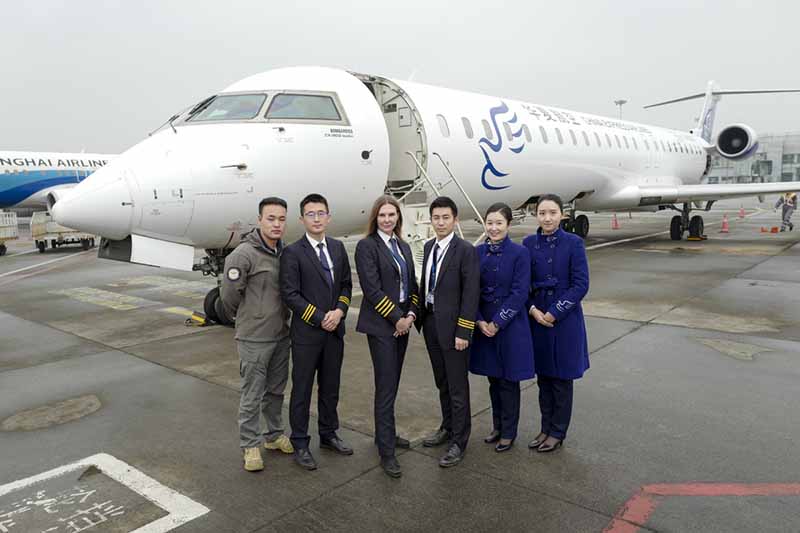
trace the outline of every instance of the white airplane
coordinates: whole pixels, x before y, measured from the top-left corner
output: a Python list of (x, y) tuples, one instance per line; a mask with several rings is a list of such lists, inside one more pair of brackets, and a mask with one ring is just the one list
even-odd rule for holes
[(11, 208), (47, 207), (48, 195), (52, 195), (51, 201), (55, 202), (65, 191), (75, 186), (96, 170), (103, 167), (115, 156), (102, 154), (0, 151), (0, 209)]
[[(685, 98), (705, 97), (705, 105), (695, 131), (685, 132), (540, 105), (323, 67), (294, 67), (272, 70), (246, 78), (171, 118), (167, 125), (83, 181), (70, 195), (51, 206), (53, 215), (61, 224), (105, 237), (98, 253), (102, 257), (219, 275), (228, 252), (238, 243), (240, 233), (256, 226), (258, 201), (265, 196), (280, 195), (293, 207), (310, 191), (326, 195), (334, 211), (331, 233), (342, 235), (362, 232), (367, 211), (376, 197), (386, 191), (403, 200), (408, 238), (417, 243), (427, 237), (427, 203), (434, 195), (446, 194), (479, 219), (482, 209), (503, 200), (523, 214), (545, 192), (557, 193), (570, 204), (564, 228), (586, 237), (589, 219), (576, 211), (676, 209), (670, 228), (672, 239), (703, 235), (703, 218), (690, 212), (724, 198), (784, 192), (798, 187), (792, 184), (706, 185), (699, 183), (709, 169), (711, 152), (733, 160), (752, 155), (758, 140), (751, 127), (737, 124), (722, 129), (713, 145), (711, 139), (715, 107), (720, 95), (750, 91), (718, 91), (710, 84), (706, 93)], [(297, 216), (289, 216), (287, 239), (295, 238), (303, 232)], [(205, 310), (213, 319), (218, 292), (209, 292)], [(195, 263), (195, 248), (205, 249), (207, 255)]]

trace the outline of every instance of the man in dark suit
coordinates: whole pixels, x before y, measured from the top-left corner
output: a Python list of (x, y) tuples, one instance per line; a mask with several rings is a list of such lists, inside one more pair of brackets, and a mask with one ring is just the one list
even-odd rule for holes
[(294, 243), (286, 247), (281, 258), (280, 277), (282, 298), (293, 313), (290, 332), (292, 343), (292, 389), (290, 403), (291, 440), (295, 449), (295, 461), (305, 469), (314, 470), (318, 466), (309, 450), (310, 438), (308, 434), (309, 411), (315, 374), (318, 380), (318, 421), (321, 448), (330, 449), (342, 455), (352, 455), (353, 451), (336, 433), (339, 427), (337, 411), (345, 331), (345, 318), (350, 302), (352, 287), (350, 264), (344, 245), (339, 241), (326, 236), (325, 232), (331, 217), (326, 199), (318, 194), (310, 194), (301, 201), (301, 220), (307, 233)]
[(480, 281), (479, 259), (474, 246), (455, 235), (454, 230), (458, 220), (458, 208), (449, 197), (439, 197), (431, 203), (429, 210), (436, 237), (425, 244), (420, 294), (421, 306), (416, 324), (423, 332), (440, 398), (442, 414), (442, 424), (435, 434), (425, 439), (422, 445), (431, 447), (449, 443), (448, 450), (439, 462), (441, 467), (455, 466), (462, 460), (471, 431), (471, 416), (468, 374), (469, 362), (469, 348), (479, 301)]

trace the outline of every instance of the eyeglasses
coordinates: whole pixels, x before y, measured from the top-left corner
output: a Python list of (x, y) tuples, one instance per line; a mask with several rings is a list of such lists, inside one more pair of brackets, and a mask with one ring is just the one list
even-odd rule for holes
[(307, 212), (302, 215), (306, 218), (311, 219), (319, 218), (320, 219), (327, 217), (329, 213), (326, 211), (318, 211), (314, 212)]

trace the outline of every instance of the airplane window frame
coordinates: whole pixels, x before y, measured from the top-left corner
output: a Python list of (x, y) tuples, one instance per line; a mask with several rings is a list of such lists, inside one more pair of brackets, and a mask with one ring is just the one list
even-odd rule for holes
[(613, 148), (613, 146), (610, 135), (607, 133), (605, 133), (605, 137), (607, 142), (607, 146), (610, 148)]
[(585, 144), (588, 148), (591, 144), (589, 138), (589, 137), (586, 131), (581, 131), (584, 141)]
[(630, 144), (629, 144), (627, 136), (624, 136), (622, 137), (625, 145), (625, 148), (628, 150), (630, 150)]
[(507, 141), (510, 142), (513, 140), (513, 133), (510, 124), (506, 122), (503, 122), (503, 128), (505, 132)]
[[(262, 114), (263, 120), (268, 123), (304, 124), (323, 125), (334, 125), (351, 126), (346, 113), (338, 97), (337, 93), (329, 91), (301, 90), (283, 90), (272, 94), (266, 105), (266, 110)], [(275, 99), (282, 95), (288, 95), (294, 95), (324, 97), (328, 97), (332, 100), (336, 110), (340, 117), (338, 120), (331, 119), (309, 118), (291, 118), (269, 117), (270, 109)]]
[(467, 139), (473, 139), (474, 135), (474, 131), (471, 124), (470, 120), (466, 117), (461, 117), (465, 135)]
[(445, 116), (441, 114), (436, 114), (437, 122), (439, 126), (439, 130), (443, 138), (449, 138), (451, 134), (450, 130), (449, 125)]
[(616, 141), (617, 147), (617, 148), (621, 150), (622, 148), (622, 146), (618, 134), (614, 134), (614, 137)]
[[(194, 114), (186, 117), (182, 123), (187, 124), (203, 124), (233, 122), (247, 122), (259, 119), (262, 110), (269, 100), (269, 94), (265, 92), (253, 91), (243, 91), (245, 92), (225, 93), (221, 93), (217, 95), (212, 99), (200, 110)], [(211, 109), (214, 103), (223, 100), (239, 97), (249, 97), (254, 96), (261, 97), (261, 101), (253, 115), (248, 117), (226, 118), (198, 118)]]
[(632, 145), (633, 143), (634, 150), (638, 151), (639, 150), (637, 142), (635, 137), (631, 137)]
[(563, 145), (564, 143), (564, 139), (562, 134), (559, 128), (557, 127), (555, 127), (556, 136), (558, 140), (560, 145)]
[(523, 124), (522, 127), (526, 140), (526, 142), (531, 143), (532, 141), (532, 135), (527, 125), (528, 124)]
[(544, 144), (549, 144), (549, 141), (548, 136), (546, 130), (543, 126), (539, 126), (540, 135), (541, 135)]
[(648, 139), (644, 138), (642, 139), (646, 150), (649, 151), (650, 151), (650, 145), (647, 140)]
[(486, 119), (482, 119), (482, 123), (484, 130), (485, 138), (490, 141), (494, 141), (493, 135), (493, 131), (489, 123)]
[(597, 131), (593, 132), (597, 145), (599, 148), (602, 148), (602, 142), (598, 133)]
[(573, 142), (573, 146), (577, 146), (578, 142), (577, 143), (577, 138), (573, 130), (571, 129), (569, 129), (570, 136)]

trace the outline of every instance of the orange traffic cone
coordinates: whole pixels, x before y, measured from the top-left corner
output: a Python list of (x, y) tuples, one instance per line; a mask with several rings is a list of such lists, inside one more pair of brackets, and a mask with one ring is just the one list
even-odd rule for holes
[(772, 226), (770, 230), (770, 233), (777, 233), (779, 232), (779, 228), (776, 226)]
[(727, 214), (726, 213), (723, 217), (720, 233), (729, 233), (729, 223)]
[(616, 213), (614, 213), (612, 217), (611, 226), (611, 230), (616, 230), (620, 229), (620, 225), (618, 221)]
[(768, 228), (764, 227), (761, 227), (760, 230), (761, 233), (768, 233)]
[(744, 206), (740, 206), (740, 208), (738, 216), (740, 218), (745, 218), (745, 211), (743, 207)]

